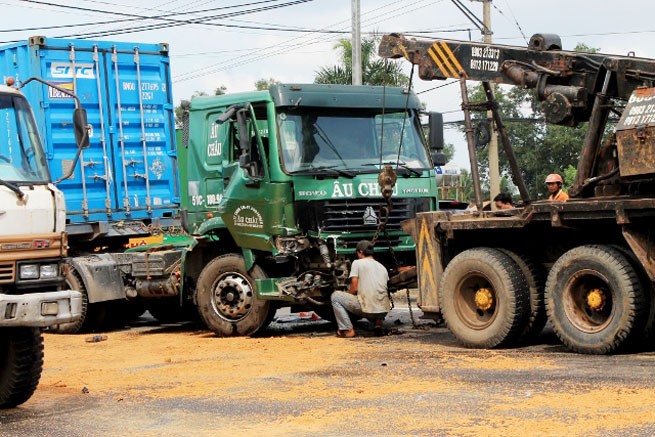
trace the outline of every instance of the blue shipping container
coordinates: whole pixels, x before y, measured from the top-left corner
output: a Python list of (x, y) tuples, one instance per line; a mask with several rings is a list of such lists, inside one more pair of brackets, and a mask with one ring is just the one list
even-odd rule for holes
[[(87, 112), (91, 131), (89, 148), (84, 150), (71, 178), (58, 184), (66, 196), (68, 231), (72, 234), (86, 233), (93, 227), (97, 233), (97, 223), (140, 220), (148, 224), (169, 224), (177, 212), (179, 202), (173, 104), (167, 45), (32, 37), (28, 41), (0, 47), (0, 73), (5, 77), (13, 76), (18, 83), (34, 75), (74, 92)], [(47, 154), (53, 181), (69, 172), (77, 150), (72, 127), (73, 98), (54, 89), (35, 82), (24, 86), (23, 91), (32, 105)]]

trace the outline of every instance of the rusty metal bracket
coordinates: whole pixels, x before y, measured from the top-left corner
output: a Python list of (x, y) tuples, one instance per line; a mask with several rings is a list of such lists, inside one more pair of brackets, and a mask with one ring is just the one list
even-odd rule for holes
[(554, 208), (551, 212), (551, 223), (553, 227), (562, 227), (564, 226), (558, 211)]
[(648, 275), (651, 281), (655, 281), (655, 246), (651, 238), (650, 232), (646, 233), (633, 229), (628, 226), (623, 226), (622, 231), (623, 235), (633, 252)]
[(616, 208), (616, 212), (617, 224), (622, 225), (630, 224), (631, 222), (629, 216), (627, 215), (625, 210), (623, 206), (619, 204)]

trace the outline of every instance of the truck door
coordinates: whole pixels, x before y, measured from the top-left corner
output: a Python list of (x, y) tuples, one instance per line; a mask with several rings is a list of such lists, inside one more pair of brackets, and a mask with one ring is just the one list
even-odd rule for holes
[[(254, 103), (244, 108), (236, 116), (236, 120), (231, 121), (233, 132), (231, 152), (231, 161), (225, 169), (224, 177), (225, 187), (221, 215), (237, 244), (244, 248), (264, 250), (271, 250), (272, 244), (270, 237), (280, 225), (282, 218), (285, 201), (290, 197), (288, 185), (271, 183), (270, 176), (268, 149), (267, 150), (268, 138), (262, 135), (274, 132), (266, 119), (258, 120), (256, 113), (261, 117), (266, 117), (265, 104)], [(263, 111), (257, 110), (264, 107)]]

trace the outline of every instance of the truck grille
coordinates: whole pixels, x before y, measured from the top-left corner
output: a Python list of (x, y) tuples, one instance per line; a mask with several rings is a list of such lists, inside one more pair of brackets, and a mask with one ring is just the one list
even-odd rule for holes
[[(330, 200), (299, 202), (297, 215), (300, 227), (304, 230), (318, 229), (324, 233), (342, 234), (355, 233), (364, 234), (369, 233), (373, 235), (377, 229), (377, 222), (376, 218), (380, 217), (380, 207), (387, 204), (381, 199), (328, 199)], [(400, 224), (402, 220), (415, 217), (416, 212), (429, 211), (430, 199), (422, 198), (394, 198), (392, 207), (387, 226), (389, 232), (401, 230)], [(359, 238), (353, 238), (354, 246)]]
[(15, 263), (11, 262), (12, 263), (0, 263), (0, 283), (13, 283), (15, 280)]

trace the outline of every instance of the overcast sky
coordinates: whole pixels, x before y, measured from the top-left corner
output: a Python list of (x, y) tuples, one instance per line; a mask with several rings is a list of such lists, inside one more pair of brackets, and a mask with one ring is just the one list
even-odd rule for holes
[[(333, 48), (340, 38), (350, 38), (351, 20), (351, 0), (241, 0), (202, 1), (186, 0), (106, 0), (80, 0), (26, 1), (1, 1), (0, 28), (2, 42), (21, 40), (33, 35), (53, 37), (102, 31), (129, 29), (138, 26), (162, 24), (163, 20), (146, 20), (72, 27), (67, 26), (129, 19), (128, 14), (151, 17), (164, 14), (168, 19), (185, 20), (206, 16), (293, 4), (283, 7), (239, 15), (205, 24), (184, 25), (102, 37), (97, 39), (137, 42), (169, 43), (175, 102), (190, 97), (196, 90), (211, 93), (218, 86), (225, 86), (229, 92), (254, 90), (255, 80), (269, 77), (282, 82), (310, 83), (319, 67), (337, 64), (337, 53)], [(625, 54), (632, 51), (638, 56), (655, 58), (655, 0), (624, 0), (620, 2), (569, 0), (493, 0), (492, 17), (493, 42), (524, 46), (533, 33), (553, 33), (561, 35), (564, 49), (573, 49), (578, 42), (608, 53)], [(428, 38), (481, 40), (481, 33), (450, 0), (360, 0), (362, 32), (400, 32)], [(444, 112), (446, 121), (461, 120), (459, 86), (453, 85), (429, 91), (443, 82), (424, 82), (415, 77), (414, 88), (430, 110)], [(458, 130), (447, 129), (446, 140), (456, 144), (456, 165), (468, 167), (464, 142)], [(482, 2), (462, 0), (463, 4), (482, 19)], [(399, 60), (409, 74), (410, 63)], [(299, 29), (312, 32), (281, 31)], [(211, 9), (202, 13), (188, 13)]]

